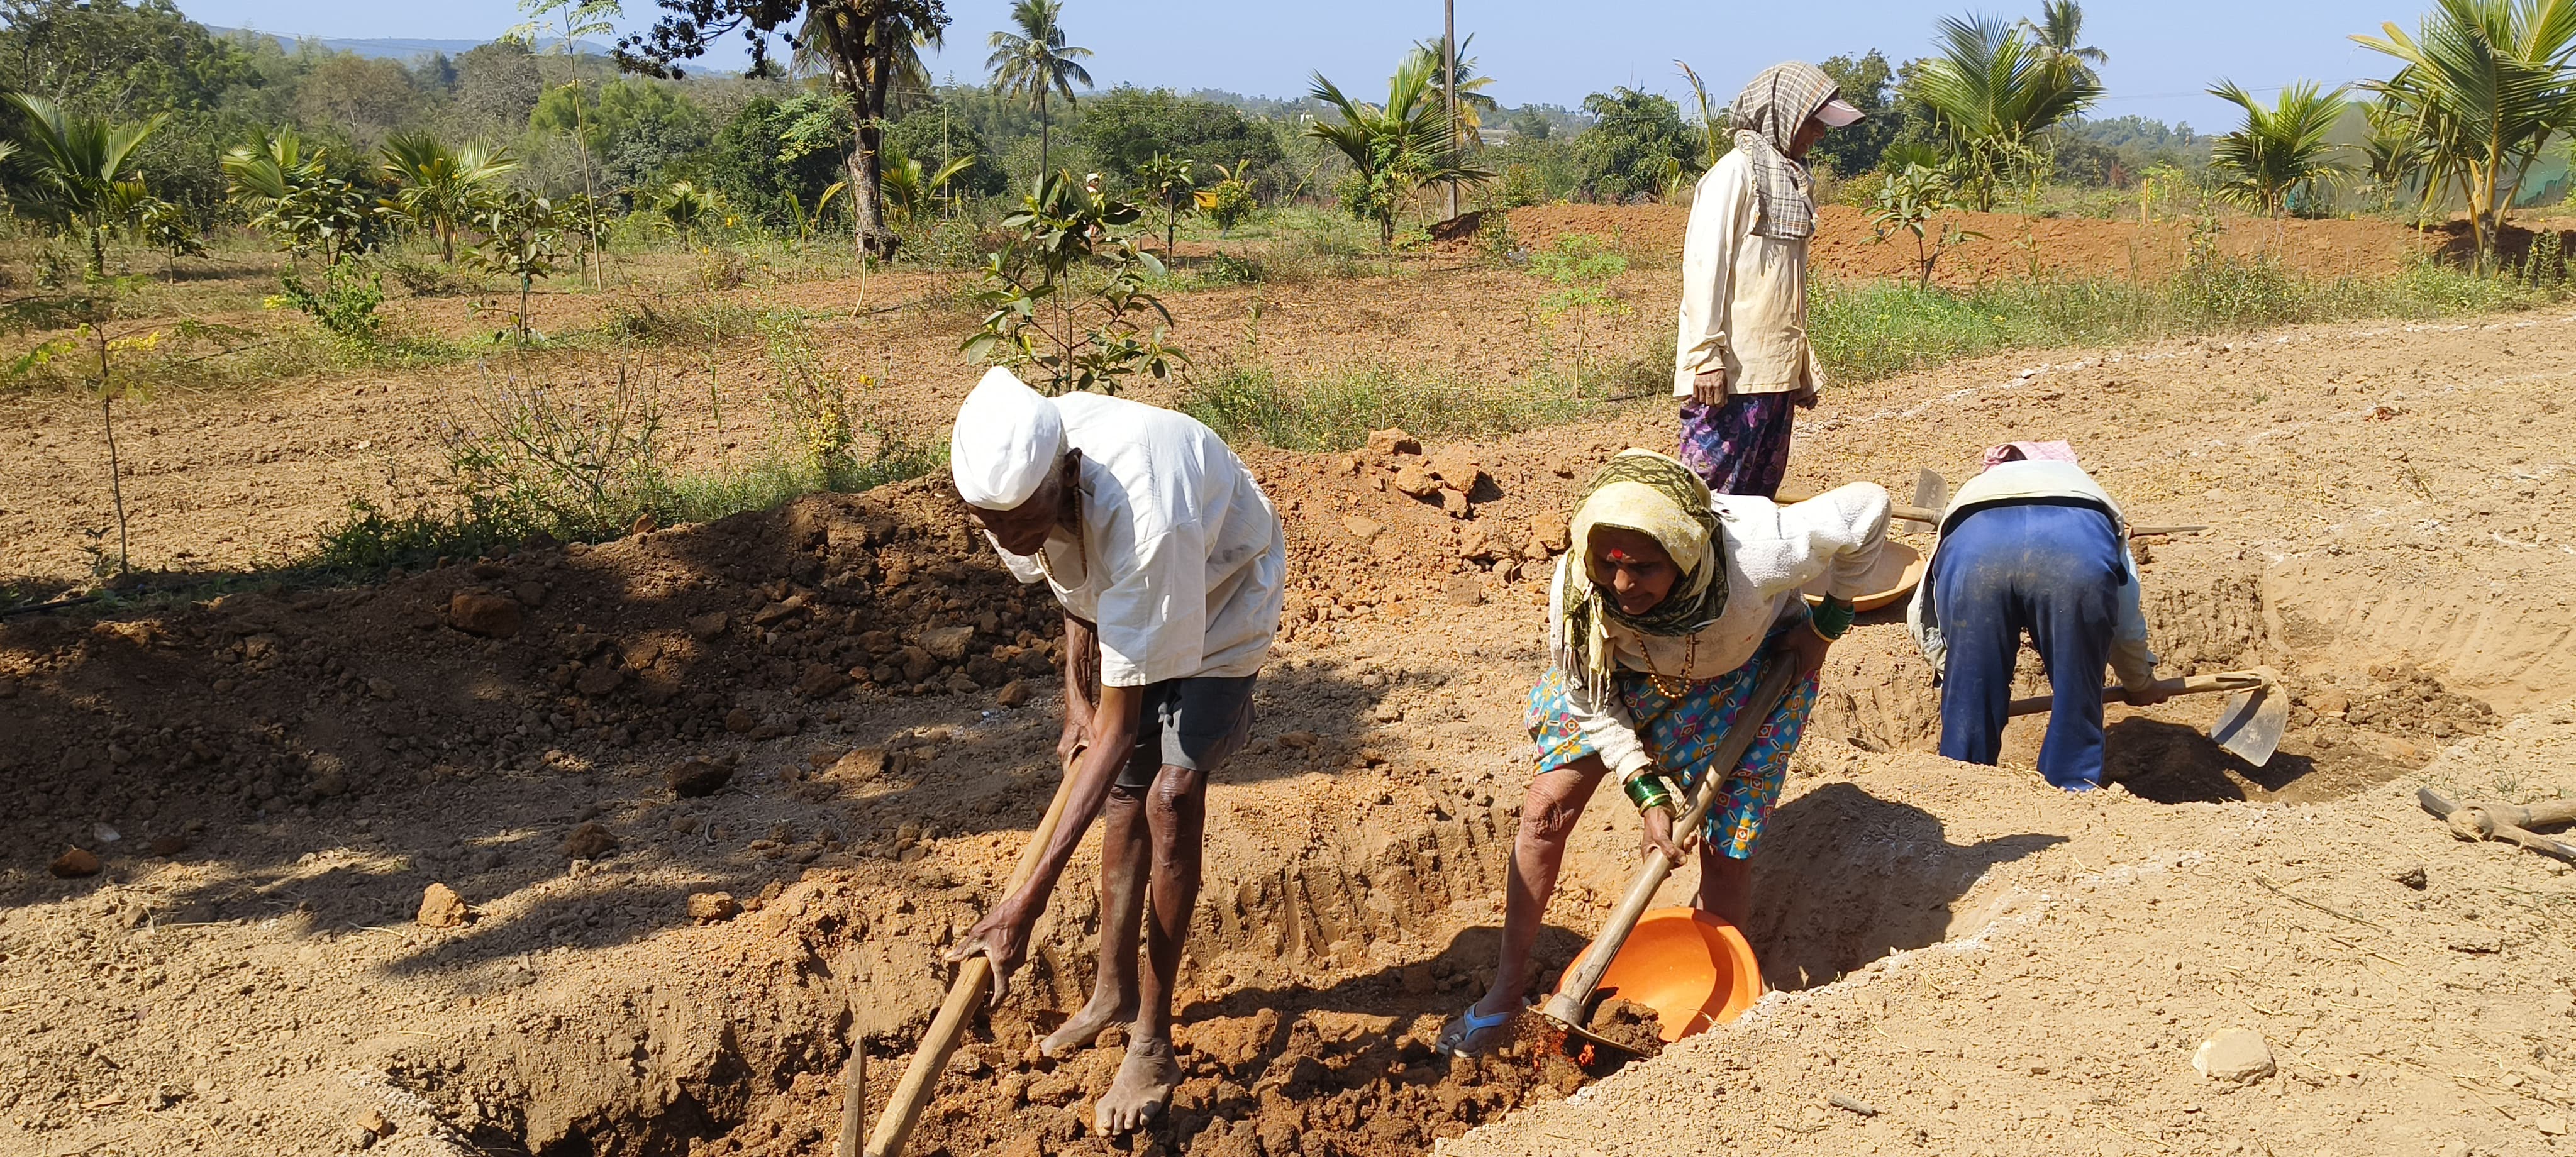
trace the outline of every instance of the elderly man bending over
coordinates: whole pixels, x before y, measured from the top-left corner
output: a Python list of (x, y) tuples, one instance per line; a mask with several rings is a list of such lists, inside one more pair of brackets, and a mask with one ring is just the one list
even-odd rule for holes
[[(998, 1002), (1056, 882), (1096, 817), (1104, 821), (1098, 976), (1089, 1004), (1040, 1045), (1052, 1057), (1084, 1046), (1110, 1025), (1129, 1021), (1127, 1055), (1112, 1087), (1095, 1104), (1095, 1125), (1105, 1135), (1132, 1132), (1165, 1108), (1180, 1079), (1170, 1034), (1174, 982), (1199, 888), (1206, 777), (1244, 744), (1253, 720), (1252, 686), (1278, 629), (1284, 599), (1285, 543), (1278, 517), (1247, 468), (1211, 430), (1182, 413), (1087, 393), (1046, 399), (998, 367), (966, 398), (951, 438), (956, 487), (1013, 572), (1025, 582), (1048, 581), (1065, 608), (1065, 722), (1059, 757), (1083, 751), (1061, 822), (1026, 886), (1001, 900), (947, 956), (959, 961), (981, 951), (993, 961)], [(1136, 967), (1142, 929), (1147, 969)]]

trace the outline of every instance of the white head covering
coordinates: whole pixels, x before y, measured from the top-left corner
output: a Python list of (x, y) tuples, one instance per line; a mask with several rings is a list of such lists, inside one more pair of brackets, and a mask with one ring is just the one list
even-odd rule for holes
[(951, 438), (951, 473), (961, 497), (970, 505), (989, 510), (1011, 510), (1031, 499), (1058, 464), (1066, 447), (1062, 421), (1058, 408), (1003, 367), (991, 367), (962, 405)]

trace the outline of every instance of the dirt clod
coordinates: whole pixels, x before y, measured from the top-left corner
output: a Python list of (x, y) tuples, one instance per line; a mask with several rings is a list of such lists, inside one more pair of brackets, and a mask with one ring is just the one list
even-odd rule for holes
[(1661, 1051), (1660, 1017), (1652, 1008), (1623, 998), (1612, 998), (1595, 1010), (1587, 1028), (1594, 1035), (1639, 1056), (1652, 1056)]
[(604, 826), (594, 821), (582, 823), (575, 827), (565, 841), (562, 850), (567, 859), (584, 860), (599, 859), (616, 850), (620, 844), (617, 837)]
[(437, 929), (452, 928), (462, 925), (469, 918), (470, 909), (459, 893), (444, 883), (434, 882), (425, 887), (414, 921), (422, 927)]
[(514, 637), (521, 631), (524, 621), (523, 606), (515, 599), (502, 595), (460, 592), (451, 597), (448, 610), (449, 625), (463, 632), (496, 639)]
[(735, 770), (731, 767), (702, 757), (686, 761), (665, 773), (666, 785), (676, 798), (699, 798), (711, 795), (720, 790), (731, 780)]
[(72, 847), (50, 862), (47, 870), (57, 878), (80, 878), (95, 875), (101, 870), (101, 861), (95, 854), (78, 847)]
[(2192, 1059), (2193, 1067), (2211, 1080), (2246, 1083), (2271, 1075), (2275, 1070), (2275, 1062), (2267, 1043), (2259, 1031), (2243, 1028), (2233, 1028), (2222, 1031), (2200, 1045)]
[(149, 850), (155, 855), (166, 858), (178, 855), (188, 850), (191, 842), (184, 836), (176, 834), (155, 835), (148, 843)]
[(692, 893), (686, 901), (688, 915), (692, 920), (702, 924), (718, 922), (730, 919), (742, 910), (731, 893), (722, 892)]

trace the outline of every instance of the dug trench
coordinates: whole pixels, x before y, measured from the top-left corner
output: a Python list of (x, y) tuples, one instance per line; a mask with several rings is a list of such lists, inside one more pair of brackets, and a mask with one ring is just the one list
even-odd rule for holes
[[(347, 590), (235, 594), (87, 624), (40, 618), (0, 634), (10, 800), (0, 968), (27, 1034), (0, 1115), (50, 1152), (117, 1136), (139, 1152), (824, 1153), (838, 1119), (846, 1042), (863, 1041), (880, 1106), (944, 989), (936, 954), (989, 904), (1053, 783), (1052, 604), (1005, 577), (927, 481), (580, 548), (529, 550)], [(1253, 455), (1292, 533), (1291, 625), (1262, 686), (1260, 737), (1212, 787), (1207, 880), (1182, 978), (1184, 1086), (1150, 1134), (1112, 1146), (1084, 1127), (1121, 1054), (1115, 1037), (1059, 1063), (1035, 1059), (1027, 1044), (1083, 999), (1091, 976), (1094, 851), (1076, 860), (1013, 999), (973, 1025), (916, 1135), (915, 1152), (1406, 1153), (1575, 1090), (1588, 1078), (1535, 1037), (1479, 1063), (1434, 1057), (1437, 1026), (1487, 984), (1523, 765), (1518, 704), (1536, 664), (1542, 578), (1575, 483), (1622, 435), (1580, 430), (1426, 454), (1399, 438), (1348, 456)], [(1755, 942), (1771, 987), (1796, 992), (1980, 929), (2010, 909), (2066, 837), (2041, 827), (1973, 836), (1872, 778), (1933, 744), (1938, 698), (1895, 612), (1876, 612), (1832, 656), (1818, 713), (1758, 862)], [(2146, 801), (2327, 800), (2389, 780), (2495, 720), (2420, 670), (2344, 665), (2330, 629), (2265, 601), (2263, 575), (2227, 546), (2148, 541), (2151, 632), (2170, 672), (2275, 664), (2299, 704), (2282, 754), (2263, 770), (2234, 762), (2196, 733), (2210, 702), (2111, 713), (2114, 781)], [(1603, 916), (1635, 864), (1634, 817), (1605, 796), (1578, 835), (1537, 970), (1550, 981)], [(2006, 764), (2027, 766), (2038, 723), (2016, 724)], [(1961, 780), (1968, 799), (2026, 784)]]

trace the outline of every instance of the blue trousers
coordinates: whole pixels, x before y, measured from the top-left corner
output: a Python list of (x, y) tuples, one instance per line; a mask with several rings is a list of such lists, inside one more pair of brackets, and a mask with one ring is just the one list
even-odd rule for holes
[(2099, 786), (2103, 772), (2102, 694), (2123, 579), (2123, 548), (2109, 516), (2094, 506), (2040, 500), (1979, 508), (1960, 518), (1941, 538), (1930, 579), (1937, 618), (1946, 639), (1940, 753), (1949, 759), (1991, 765), (1999, 758), (2021, 636), (2027, 630), (2048, 674), (2054, 699), (2037, 767), (2049, 784), (2077, 791)]

